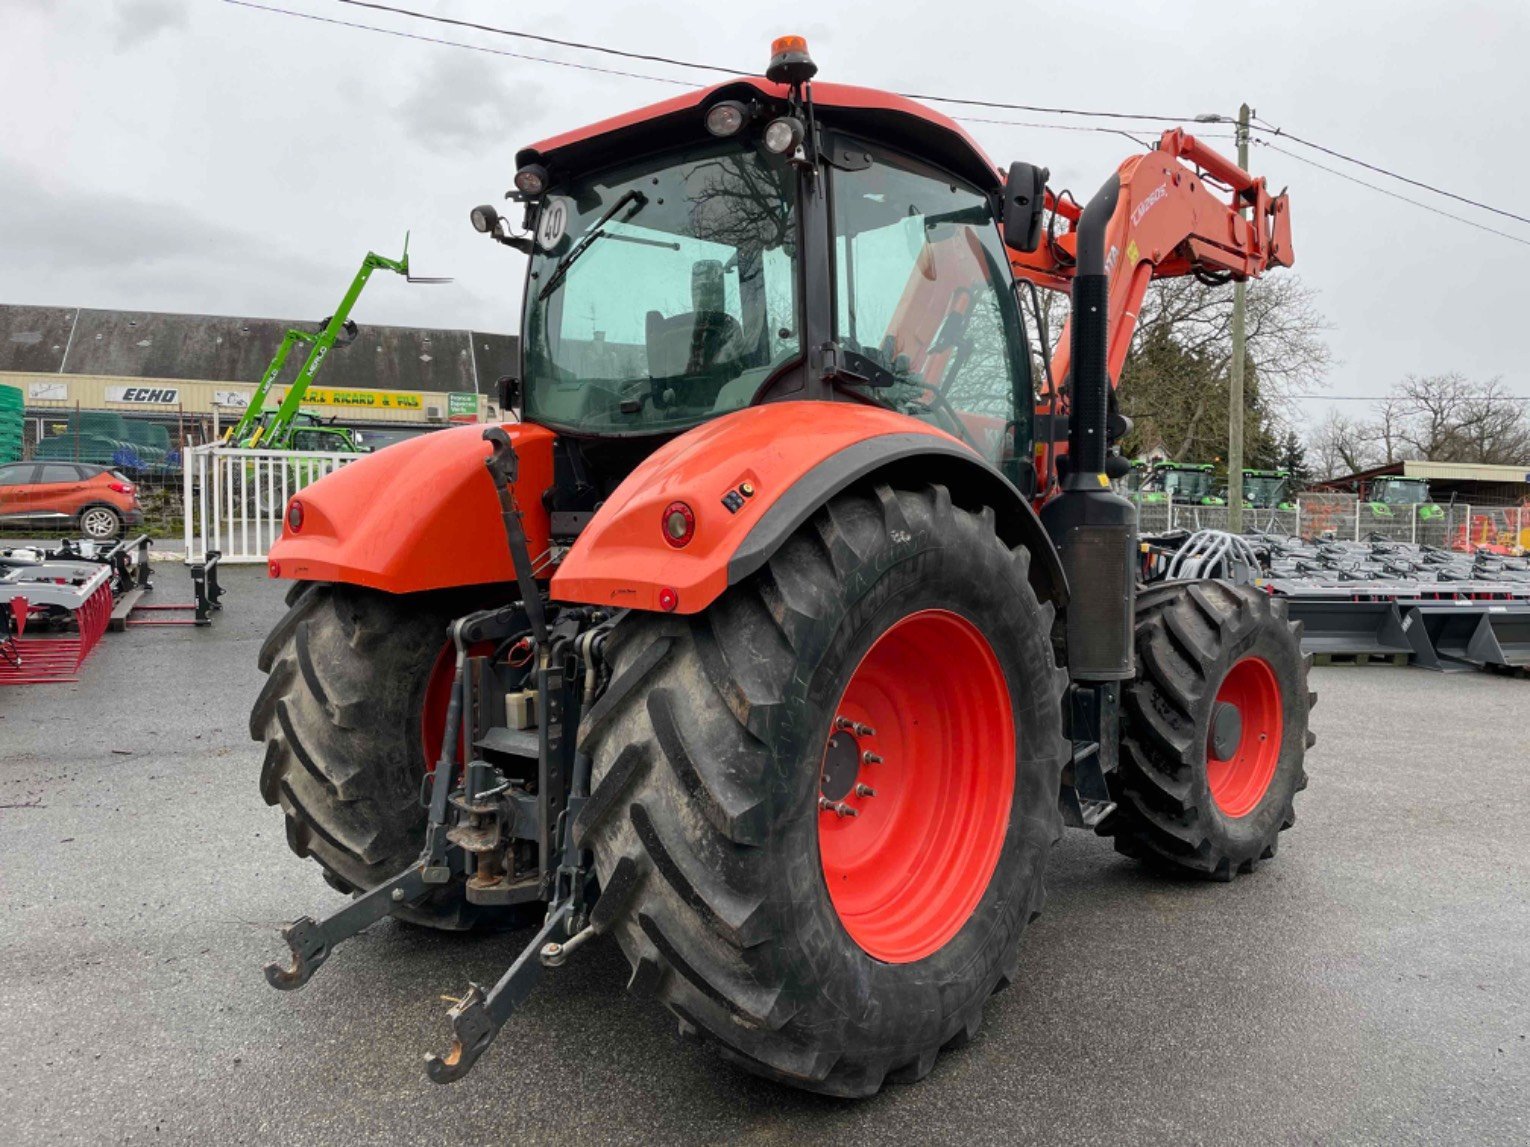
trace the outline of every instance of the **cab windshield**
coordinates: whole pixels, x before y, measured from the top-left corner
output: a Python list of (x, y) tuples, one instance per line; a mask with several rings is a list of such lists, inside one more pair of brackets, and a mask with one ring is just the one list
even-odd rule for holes
[(1256, 508), (1265, 508), (1275, 505), (1285, 493), (1286, 479), (1277, 476), (1263, 475), (1245, 475), (1243, 485), (1245, 498)]
[(1381, 484), (1379, 501), (1386, 505), (1402, 506), (1426, 503), (1430, 500), (1428, 495), (1427, 484), (1424, 480), (1391, 480)]
[(800, 354), (798, 331), (796, 181), (790, 165), (736, 141), (698, 147), (602, 173), (557, 189), (540, 208), (526, 294), (524, 385), (526, 419), (544, 425), (607, 436), (675, 431), (749, 404), (765, 381)]
[(1196, 470), (1172, 470), (1165, 473), (1163, 479), (1163, 489), (1174, 499), (1183, 501), (1198, 500), (1210, 494), (1212, 483), (1212, 475), (1208, 472)]

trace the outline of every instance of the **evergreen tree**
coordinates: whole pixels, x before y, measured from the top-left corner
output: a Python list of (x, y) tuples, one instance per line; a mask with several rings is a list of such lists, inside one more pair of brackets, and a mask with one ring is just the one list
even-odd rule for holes
[(1310, 485), (1313, 479), (1313, 473), (1307, 462), (1305, 445), (1302, 439), (1294, 429), (1288, 429), (1280, 449), (1278, 466), (1290, 475), (1288, 490), (1292, 495), (1302, 492)]

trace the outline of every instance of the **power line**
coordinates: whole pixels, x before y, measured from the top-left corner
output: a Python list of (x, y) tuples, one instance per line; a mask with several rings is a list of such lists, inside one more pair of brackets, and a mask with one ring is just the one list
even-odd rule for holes
[(644, 80), (689, 88), (692, 84), (682, 80), (614, 69), (499, 49), (457, 41), (437, 38), (356, 22), (327, 17), (243, 0), (221, 0), (226, 4), (330, 25), (371, 32), (431, 44), (454, 47), (488, 54), (563, 67), (584, 71)]
[(1406, 176), (1295, 135), (1265, 121), (1261, 120), (1261, 126), (1275, 135), (1341, 160), (1444, 197), (1517, 221), (1530, 224), (1530, 218), (1480, 202)]
[(1125, 113), (1043, 106), (903, 92), (899, 94), (909, 99), (985, 108), (1082, 117), (1165, 122), (1180, 124), (1193, 121), (1195, 116), (1170, 116), (1146, 113)]
[(342, 4), (372, 10), (505, 36), (643, 61), (661, 63), (683, 68), (744, 76), (754, 74), (746, 71), (659, 55), (634, 52), (585, 42), (563, 39), (396, 7), (367, 0), (337, 0)]
[[(690, 88), (692, 84), (688, 81), (562, 60), (418, 34), (359, 22), (328, 17), (245, 0), (221, 0), (229, 5), (307, 20), (312, 22), (366, 31), (429, 44), (459, 48), (505, 57), (593, 72)], [(1121, 128), (1011, 120), (985, 117), (954, 116), (960, 122), (1062, 131), (1099, 133), (1123, 136), (1144, 149), (1151, 146)], [(1200, 138), (1234, 138), (1231, 134), (1201, 133)], [(373, 7), (384, 7), (379, 5), (361, 5)]]
[[(638, 53), (587, 42), (562, 39), (378, 3), (373, 0), (336, 0), (342, 4), (501, 35), (527, 39), (582, 50), (597, 52), (651, 62), (658, 62), (695, 70), (719, 72), (740, 76), (751, 76), (758, 73), (752, 71), (652, 54)], [(996, 109), (1071, 116), (1180, 123), (1194, 120), (1194, 116), (1173, 116), (1074, 109), (934, 95), (899, 93), (905, 98)]]
[[(549, 36), (428, 13), (367, 0), (337, 0), (349, 6), (573, 49), (697, 70), (747, 76), (753, 72), (657, 54), (634, 52), (592, 43)], [(671, 78), (598, 67), (527, 54), (497, 50), (458, 41), (450, 41), (254, 3), (249, 0), (223, 0), (229, 4), (329, 24), (564, 67), (682, 86), (690, 86)], [(1102, 111), (901, 92), (905, 98), (972, 107), (1024, 111), (1040, 114), (1137, 121), (1184, 123), (1197, 117)], [(1428, 191), (1518, 221), (1530, 223), (1530, 219), (1405, 176), (1290, 133), (1260, 117), (1254, 117), (1273, 135)], [(1515, 242), (1530, 245), (1529, 240), (1485, 226), (1360, 180), (1261, 140), (1290, 158), (1421, 208)], [(954, 117), (965, 122), (990, 123), (1058, 130), (1090, 130), (1081, 126), (1018, 122), (976, 117)], [(1119, 134), (1146, 148), (1143, 142), (1122, 129), (1095, 129)]]
[(1530, 240), (1499, 230), (1408, 197), (1337, 170), (1280, 147), (1264, 139), (1255, 138), (1255, 142), (1305, 165), (1324, 171), (1337, 177), (1430, 212), (1523, 245), (1530, 246)]
[[(1063, 124), (956, 115), (951, 117), (959, 123), (969, 124), (997, 125), (1033, 129), (1104, 134), (1124, 137), (1145, 150), (1152, 150), (1157, 144), (1144, 141), (1123, 128), (1086, 125)], [(1230, 133), (1197, 133), (1197, 139), (1234, 139), (1234, 135)]]
[[(1407, 401), (1393, 395), (1370, 396), (1358, 395), (1334, 395), (1322, 393), (1303, 393), (1288, 396), (1294, 399), (1309, 399), (1329, 401), (1347, 401), (1377, 403), (1392, 401), (1401, 402)], [(1530, 403), (1530, 396), (1503, 395), (1493, 396), (1473, 396), (1469, 401), (1476, 402), (1499, 402)]]

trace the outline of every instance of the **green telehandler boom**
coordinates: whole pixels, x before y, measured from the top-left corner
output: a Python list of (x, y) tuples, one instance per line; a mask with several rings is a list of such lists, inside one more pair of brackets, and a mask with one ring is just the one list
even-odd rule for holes
[[(358, 326), (348, 317), (373, 272), (380, 269), (402, 274), (409, 283), (438, 284), (451, 282), (449, 278), (418, 277), (409, 273), (408, 236), (406, 232), (403, 255), (396, 261), (369, 251), (335, 312), (315, 331), (289, 328), (261, 379), (241, 419), (224, 435), (223, 443), (252, 448), (289, 449), (294, 427), (299, 419), (299, 409), (330, 349), (350, 345), (358, 335)], [(300, 343), (310, 345), (307, 358), (274, 414), (264, 410), (266, 399), (293, 348)], [(348, 431), (332, 430), (336, 452), (359, 452), (360, 448)]]

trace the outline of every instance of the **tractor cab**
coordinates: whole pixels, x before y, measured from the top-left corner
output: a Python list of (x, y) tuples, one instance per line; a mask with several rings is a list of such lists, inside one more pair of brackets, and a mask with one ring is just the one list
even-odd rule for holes
[(1246, 507), (1257, 509), (1290, 509), (1295, 508), (1290, 496), (1290, 476), (1286, 470), (1271, 470), (1243, 469), (1243, 500)]
[[(522, 419), (555, 430), (599, 489), (619, 481), (638, 457), (699, 424), (754, 405), (808, 398), (883, 408), (911, 416), (969, 445), (1027, 493), (1032, 486), (1029, 356), (996, 211), (999, 176), (958, 126), (897, 97), (829, 84), (814, 85), (808, 108), (787, 87), (751, 78), (684, 98), (633, 124), (600, 125), (523, 151), (514, 195), (525, 205), (525, 234), (510, 236), (492, 207), (475, 210), (474, 223), (530, 253), (523, 303)], [(927, 139), (919, 160), (906, 153), (915, 125)]]
[(1141, 486), (1143, 503), (1150, 504), (1220, 505), (1226, 502), (1214, 493), (1214, 474), (1212, 464), (1158, 462), (1151, 467)]
[(1399, 511), (1415, 514), (1420, 521), (1431, 521), (1445, 517), (1445, 510), (1433, 502), (1426, 479), (1397, 476), (1385, 476), (1371, 480), (1367, 489), (1368, 507), (1375, 517), (1389, 518)]
[(1426, 479), (1389, 476), (1372, 480), (1367, 491), (1368, 499), (1374, 507), (1379, 506), (1389, 509), (1432, 503)]
[[(325, 420), (310, 412), (300, 411), (293, 415), (289, 425), (287, 446), (294, 450), (353, 454), (370, 452), (370, 448), (362, 445), (356, 432), (349, 428), (334, 425), (332, 420)], [(266, 442), (278, 417), (278, 411), (264, 411), (255, 422), (252, 431), (237, 442), (240, 447), (252, 448)]]

